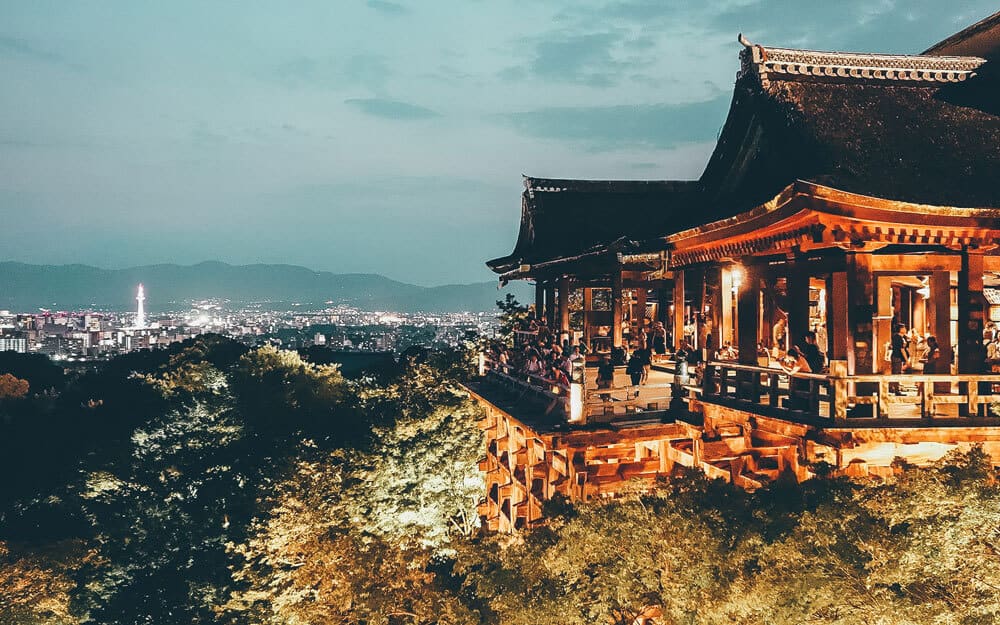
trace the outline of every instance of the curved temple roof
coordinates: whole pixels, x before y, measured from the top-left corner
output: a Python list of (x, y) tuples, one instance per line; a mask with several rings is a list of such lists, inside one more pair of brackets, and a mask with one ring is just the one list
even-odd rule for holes
[(520, 266), (598, 252), (662, 249), (662, 238), (694, 226), (738, 215), (770, 200), (798, 179), (850, 192), (904, 202), (967, 208), (1000, 208), (1000, 73), (985, 58), (926, 55), (910, 56), (822, 52), (765, 47), (751, 44), (740, 36), (744, 47), (729, 114), (715, 149), (699, 181), (583, 181), (525, 178), (520, 234), (512, 254), (486, 263), (497, 273), (505, 274)]

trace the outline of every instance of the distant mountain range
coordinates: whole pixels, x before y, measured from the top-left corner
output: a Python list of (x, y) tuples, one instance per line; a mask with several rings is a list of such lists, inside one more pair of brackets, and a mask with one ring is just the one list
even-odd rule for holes
[[(153, 311), (185, 309), (193, 301), (215, 298), (239, 304), (260, 303), (271, 308), (283, 308), (296, 304), (302, 309), (319, 309), (335, 304), (347, 304), (366, 310), (446, 312), (496, 310), (495, 301), (503, 298), (511, 287), (499, 292), (493, 282), (425, 287), (399, 282), (377, 274), (340, 274), (316, 271), (294, 265), (231, 265), (220, 262), (204, 262), (193, 265), (162, 264), (112, 270), (83, 265), (35, 265), (16, 262), (0, 262), (0, 309), (25, 312), (43, 308), (58, 310), (102, 309), (107, 310), (134, 310), (136, 286), (141, 282), (145, 285), (147, 309)], [(524, 286), (514, 293), (524, 302), (528, 292)]]

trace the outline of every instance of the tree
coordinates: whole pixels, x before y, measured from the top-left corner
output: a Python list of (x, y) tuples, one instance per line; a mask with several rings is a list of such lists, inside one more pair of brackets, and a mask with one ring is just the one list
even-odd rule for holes
[(507, 293), (504, 300), (497, 300), (496, 304), (500, 312), (498, 316), (500, 323), (500, 329), (498, 334), (498, 338), (509, 346), (513, 344), (514, 336), (514, 331), (520, 329), (529, 317), (529, 308), (520, 304), (512, 293)]
[(29, 382), (18, 378), (8, 373), (0, 374), (0, 400), (9, 399), (20, 399), (25, 397), (29, 390)]

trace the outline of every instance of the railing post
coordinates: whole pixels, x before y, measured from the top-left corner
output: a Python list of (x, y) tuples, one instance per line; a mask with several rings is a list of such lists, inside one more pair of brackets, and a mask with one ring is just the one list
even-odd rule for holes
[(883, 378), (878, 383), (878, 395), (876, 417), (882, 419), (887, 419), (889, 415), (889, 406), (888, 402), (889, 390), (889, 382)]
[(848, 392), (848, 385), (846, 377), (847, 371), (847, 365), (846, 361), (840, 360), (830, 360), (830, 377), (832, 381), (831, 390), (831, 417), (836, 421), (841, 421), (846, 420), (847, 414)]
[(777, 370), (773, 373), (769, 373), (769, 389), (768, 406), (777, 407), (779, 402), (779, 380), (780, 376)]
[(967, 383), (968, 389), (967, 400), (968, 398), (968, 417), (978, 417), (979, 415), (979, 381), (971, 381)]

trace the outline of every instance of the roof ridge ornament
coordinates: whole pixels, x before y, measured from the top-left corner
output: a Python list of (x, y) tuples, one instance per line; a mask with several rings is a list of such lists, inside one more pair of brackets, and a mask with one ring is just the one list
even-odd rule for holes
[(961, 82), (975, 76), (979, 68), (988, 61), (979, 57), (956, 57), (921, 55), (902, 55), (844, 52), (832, 52), (772, 47), (766, 48), (762, 45), (751, 43), (741, 32), (737, 40), (745, 47), (741, 54), (741, 77), (752, 71), (759, 77), (762, 87), (767, 88), (773, 78), (792, 80), (810, 79), (827, 80), (860, 80), (878, 82), (933, 83), (952, 83)]

